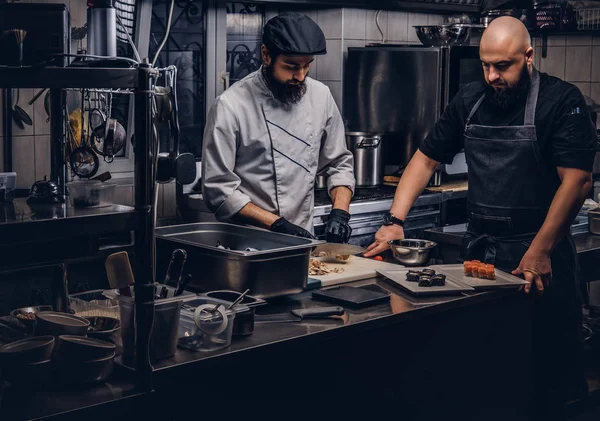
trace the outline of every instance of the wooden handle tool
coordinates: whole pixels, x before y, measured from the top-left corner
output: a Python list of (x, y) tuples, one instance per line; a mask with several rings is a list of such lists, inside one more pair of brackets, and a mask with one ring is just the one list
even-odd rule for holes
[(134, 284), (134, 278), (127, 252), (123, 251), (112, 254), (106, 259), (105, 266), (108, 278), (111, 288), (118, 289), (121, 295), (131, 297), (130, 285)]

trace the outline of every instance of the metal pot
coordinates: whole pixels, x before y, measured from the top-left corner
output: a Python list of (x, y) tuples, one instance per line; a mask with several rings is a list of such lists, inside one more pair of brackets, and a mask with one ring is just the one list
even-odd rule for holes
[(346, 132), (347, 147), (354, 154), (354, 168), (356, 183), (356, 187), (376, 187), (382, 184), (383, 180), (383, 160), (382, 135), (377, 133), (355, 132)]

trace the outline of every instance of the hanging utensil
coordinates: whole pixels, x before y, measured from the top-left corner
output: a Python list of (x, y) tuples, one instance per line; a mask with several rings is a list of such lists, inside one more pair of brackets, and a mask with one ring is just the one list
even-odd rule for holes
[(88, 142), (91, 132), (89, 118), (85, 121), (86, 112), (85, 107), (87, 102), (89, 111), (90, 107), (89, 93), (82, 89), (81, 99), (82, 105), (81, 128), (82, 126), (81, 141), (81, 145), (74, 150), (72, 152), (69, 158), (69, 162), (73, 173), (82, 178), (88, 178), (92, 177), (97, 173), (99, 166), (99, 160), (93, 149), (89, 146)]
[(24, 124), (30, 125), (31, 127), (33, 123), (31, 117), (18, 105), (19, 99), (20, 90), (16, 89), (15, 103), (13, 107), (13, 118), (16, 124), (22, 129), (25, 129)]

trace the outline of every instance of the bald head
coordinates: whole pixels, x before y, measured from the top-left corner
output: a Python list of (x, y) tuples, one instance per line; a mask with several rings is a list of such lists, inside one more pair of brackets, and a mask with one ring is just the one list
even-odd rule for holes
[(519, 51), (523, 53), (531, 46), (531, 39), (527, 29), (521, 21), (515, 18), (508, 16), (503, 16), (493, 20), (484, 32), (481, 39), (480, 46), (480, 50), (487, 49), (499, 49), (503, 50), (507, 53), (511, 53)]
[(521, 21), (512, 17), (505, 16), (494, 19), (483, 33), (480, 43), (480, 58), (483, 66), (486, 82), (496, 90), (502, 90), (515, 87), (527, 72), (530, 76), (533, 69), (533, 62), (534, 52), (531, 46), (531, 38), (526, 28)]

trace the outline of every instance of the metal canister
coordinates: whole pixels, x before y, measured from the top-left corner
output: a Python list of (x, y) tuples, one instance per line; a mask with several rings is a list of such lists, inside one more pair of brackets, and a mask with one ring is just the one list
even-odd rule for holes
[(382, 135), (377, 133), (355, 132), (346, 132), (347, 147), (354, 154), (354, 168), (356, 183), (356, 187), (377, 187), (383, 183), (383, 160)]

